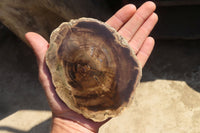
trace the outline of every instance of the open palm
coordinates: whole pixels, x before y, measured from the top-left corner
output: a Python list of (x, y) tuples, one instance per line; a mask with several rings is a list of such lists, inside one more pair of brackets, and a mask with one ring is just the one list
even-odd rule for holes
[[(45, 55), (47, 50), (49, 46), (48, 42), (41, 36), (36, 33), (30, 32), (25, 35), (33, 50), (36, 56), (39, 70), (39, 78), (41, 83), (43, 87), (53, 114), (53, 123), (52, 132), (57, 132), (61, 129), (70, 132), (97, 132), (100, 126), (106, 122), (97, 123), (90, 120), (86, 119), (81, 115), (76, 113), (71, 110), (60, 100), (55, 91), (55, 89), (52, 83), (51, 76), (46, 65), (45, 60)], [(154, 46), (154, 40), (152, 37), (148, 37), (151, 31), (157, 22), (158, 18), (154, 12), (156, 7), (153, 2), (145, 2), (141, 7), (136, 10), (135, 6), (131, 4), (127, 5), (122, 8), (106, 22), (109, 25), (116, 29), (120, 35), (124, 37), (128, 42), (131, 47), (135, 52), (138, 59), (142, 67), (144, 66)]]

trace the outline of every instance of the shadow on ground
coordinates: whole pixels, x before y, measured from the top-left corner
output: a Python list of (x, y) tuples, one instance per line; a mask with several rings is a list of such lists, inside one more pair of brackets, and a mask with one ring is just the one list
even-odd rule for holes
[[(38, 75), (36, 62), (35, 57), (31, 49), (6, 28), (0, 24), (0, 60), (1, 62), (0, 69), (0, 120), (1, 120), (14, 113), (20, 110), (49, 110), (48, 104), (44, 93), (42, 88), (38, 80)], [(34, 127), (28, 133), (34, 133), (43, 131), (47, 132), (50, 126), (50, 119), (45, 121)], [(11, 127), (4, 127), (0, 126), (0, 131), (6, 131), (16, 133), (24, 133), (26, 132), (15, 129)]]
[(37, 78), (38, 76), (37, 71), (37, 67), (34, 55), (30, 48), (25, 44), (19, 40), (16, 36), (9, 32), (7, 29), (3, 28), (0, 32), (1, 33), (0, 40), (0, 62), (1, 60), (0, 71), (1, 75), (0, 76), (0, 118), (1, 119), (18, 110), (26, 109), (43, 110), (49, 110), (46, 100), (45, 96)]
[(49, 132), (50, 128), (51, 119), (49, 119), (37, 125), (30, 130), (28, 131), (19, 130), (11, 127), (4, 126), (0, 126), (0, 131), (5, 131), (15, 133), (45, 133)]
[[(4, 27), (2, 26), (0, 29), (0, 59), (1, 63), (0, 68), (0, 120), (19, 110), (26, 109), (31, 110), (49, 110), (49, 108), (45, 96), (37, 78), (37, 67), (34, 55), (30, 48)], [(143, 75), (142, 82), (153, 81), (157, 79), (172, 80), (177, 80), (184, 81), (192, 88), (198, 92), (200, 92), (200, 51), (200, 40), (161, 40), (156, 42), (156, 46), (148, 62), (143, 71)], [(50, 119), (32, 128), (30, 132), (41, 132), (40, 128), (49, 128)], [(5, 130), (17, 133), (26, 133), (26, 132), (17, 130), (9, 127), (0, 127), (0, 130)]]
[(200, 40), (157, 40), (156, 45), (154, 50), (143, 71), (143, 75), (142, 82), (151, 81), (156, 79), (175, 80), (184, 81), (192, 88), (198, 92), (200, 92), (200, 51), (199, 53), (200, 47)]

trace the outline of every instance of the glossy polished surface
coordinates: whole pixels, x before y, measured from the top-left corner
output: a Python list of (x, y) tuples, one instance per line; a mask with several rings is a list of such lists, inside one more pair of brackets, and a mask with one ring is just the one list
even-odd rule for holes
[(74, 20), (69, 23), (64, 23), (52, 33), (50, 47), (47, 53), (46, 60), (48, 66), (52, 75), (53, 82), (57, 92), (61, 99), (73, 110), (84, 115), (86, 117), (94, 120), (95, 121), (101, 121), (109, 117), (113, 117), (120, 113), (123, 108), (127, 106), (132, 99), (134, 90), (141, 77), (141, 70), (133, 51), (128, 46), (125, 40), (115, 32), (115, 30), (101, 22), (93, 19), (82, 18), (78, 20)]

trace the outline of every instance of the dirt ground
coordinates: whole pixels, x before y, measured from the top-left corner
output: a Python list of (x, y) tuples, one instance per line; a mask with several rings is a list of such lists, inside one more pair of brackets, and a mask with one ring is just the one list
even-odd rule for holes
[[(100, 128), (100, 133), (179, 133), (200, 133), (200, 51), (200, 40), (157, 40), (155, 48), (143, 71), (143, 77), (141, 83), (137, 88), (134, 101), (130, 108), (126, 110), (118, 117), (111, 120)], [(37, 78), (37, 68), (35, 58), (30, 48), (5, 28), (1, 26), (0, 29), (0, 133), (42, 133), (49, 132), (51, 121), (51, 114), (45, 96)]]

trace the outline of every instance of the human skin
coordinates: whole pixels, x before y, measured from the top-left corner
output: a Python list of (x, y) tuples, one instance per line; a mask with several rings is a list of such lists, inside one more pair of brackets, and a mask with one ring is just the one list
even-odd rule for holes
[[(69, 109), (60, 99), (57, 95), (51, 79), (51, 75), (49, 71), (45, 62), (45, 55), (48, 48), (49, 44), (43, 37), (36, 33), (28, 32), (25, 36), (33, 50), (36, 56), (38, 65), (39, 75), (39, 79), (44, 89), (50, 107), (52, 111), (52, 125), (51, 132), (54, 133), (84, 133), (97, 132), (102, 125), (108, 121), (100, 122), (95, 122), (91, 120), (85, 118), (81, 115)], [(117, 30), (119, 34), (125, 38), (128, 42), (130, 46), (134, 51), (142, 67), (144, 66), (150, 55), (153, 49), (155, 42), (153, 38), (149, 36), (150, 33), (154, 27), (158, 20), (158, 16), (154, 12), (157, 6), (153, 2), (147, 1), (137, 9), (133, 4), (126, 5), (114, 14), (111, 18), (106, 21), (106, 23)]]

